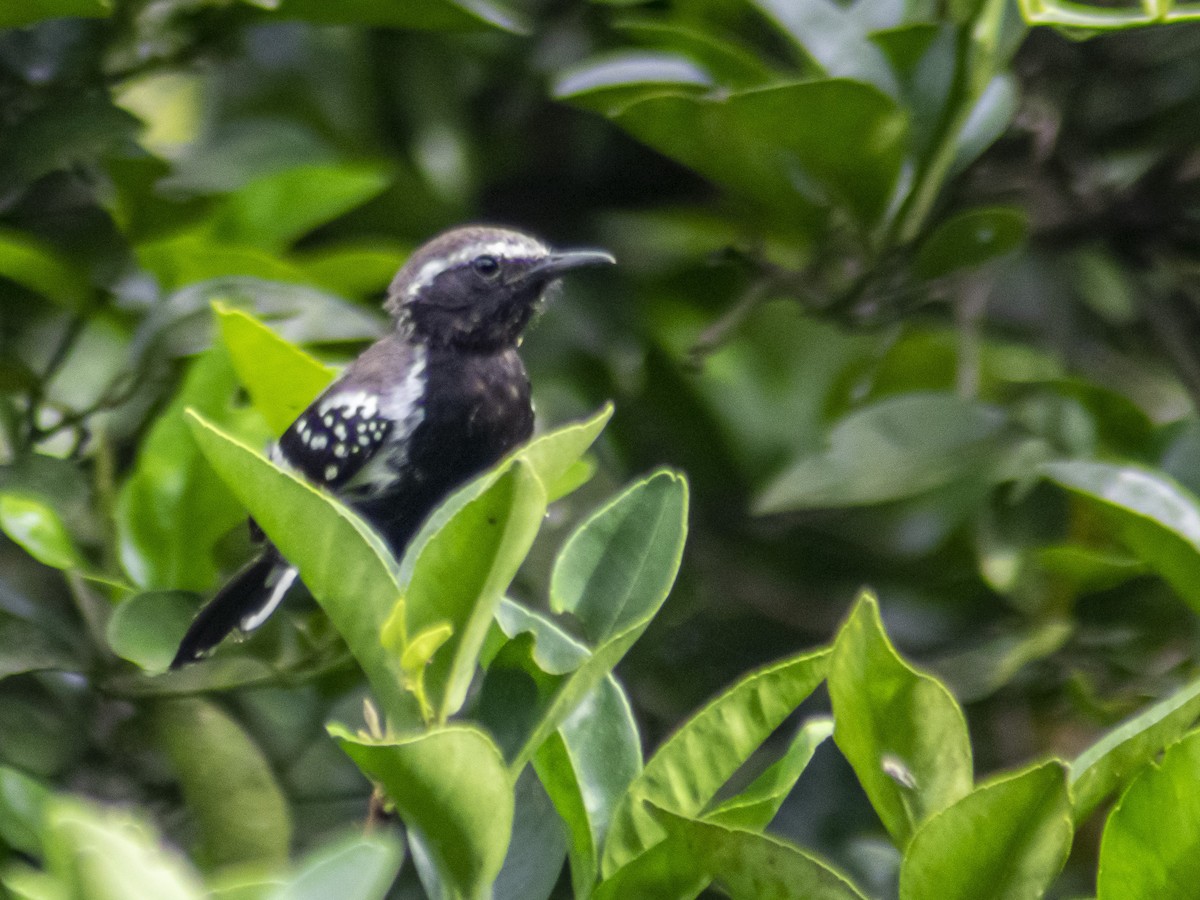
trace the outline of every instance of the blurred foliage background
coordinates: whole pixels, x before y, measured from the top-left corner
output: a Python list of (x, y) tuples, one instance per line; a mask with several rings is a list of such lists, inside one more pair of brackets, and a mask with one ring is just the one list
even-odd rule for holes
[[(207, 867), (303, 852), (364, 818), (369, 787), (324, 733), (325, 720), (356, 718), (363, 688), (321, 616), (299, 607), (212, 663), (165, 679), (141, 674), (164, 664), (130, 622), (172, 635), (246, 552), (241, 509), (201, 459), (178, 414), (185, 405), (262, 442), (270, 435), (239, 393), (230, 360), (213, 345), (211, 301), (249, 310), (334, 365), (381, 331), (381, 292), (410, 249), (442, 228), (472, 219), (517, 225), (560, 245), (603, 245), (619, 257), (620, 270), (574, 281), (525, 343), (541, 422), (558, 423), (616, 401), (593, 485), (557, 509), (517, 588), (540, 598), (554, 549), (573, 520), (631, 475), (667, 462), (687, 472), (695, 498), (683, 573), (662, 614), (621, 667), (647, 747), (739, 672), (830, 638), (860, 587), (872, 586), (900, 649), (947, 680), (967, 708), (979, 775), (1048, 753), (1074, 754), (1104, 727), (1195, 674), (1200, 600), (1200, 354), (1200, 30), (1187, 25), (1095, 35), (1029, 29), (1005, 0), (776, 0), (602, 3), (387, 0), (7, 0), (0, 14), (0, 514), (0, 772), (22, 790), (63, 789), (140, 806)], [(891, 852), (848, 766), (827, 746), (776, 819), (775, 830), (819, 849), (869, 885), (878, 855)], [(221, 751), (245, 780), (234, 834), (196, 824), (213, 774), (195, 773), (194, 757)], [(1090, 891), (1097, 845), (1084, 832), (1058, 894)], [(29, 837), (0, 823), (0, 858), (29, 852)]]

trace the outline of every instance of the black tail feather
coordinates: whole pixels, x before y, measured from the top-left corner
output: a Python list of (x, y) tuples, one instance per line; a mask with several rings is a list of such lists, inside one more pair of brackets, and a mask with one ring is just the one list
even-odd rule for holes
[(212, 650), (230, 633), (241, 626), (242, 621), (260, 611), (272, 598), (272, 579), (278, 579), (277, 570), (286, 565), (271, 547), (264, 553), (237, 573), (223, 586), (209, 603), (202, 608), (185, 633), (170, 667), (172, 671), (200, 659)]

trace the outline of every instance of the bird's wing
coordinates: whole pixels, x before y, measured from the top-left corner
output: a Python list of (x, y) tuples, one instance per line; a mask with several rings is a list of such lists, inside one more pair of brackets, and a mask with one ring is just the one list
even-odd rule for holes
[(276, 458), (298, 470), (314, 483), (336, 490), (349, 483), (384, 446), (392, 448), (405, 441), (420, 418), (420, 398), (424, 365), (424, 353), (398, 339), (388, 338), (371, 347), (357, 360), (296, 419), (278, 441), (274, 453)]

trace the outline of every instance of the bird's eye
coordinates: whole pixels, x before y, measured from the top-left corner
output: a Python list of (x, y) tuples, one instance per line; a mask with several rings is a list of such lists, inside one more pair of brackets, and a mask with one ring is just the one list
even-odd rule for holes
[(493, 256), (487, 255), (477, 257), (473, 260), (472, 265), (475, 271), (482, 276), (489, 279), (496, 277), (500, 271), (500, 265), (497, 259)]

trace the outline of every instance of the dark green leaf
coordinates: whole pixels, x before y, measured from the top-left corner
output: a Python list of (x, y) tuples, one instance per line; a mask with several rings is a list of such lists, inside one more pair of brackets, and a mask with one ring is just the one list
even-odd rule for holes
[(875, 597), (864, 593), (839, 632), (829, 666), (829, 688), (835, 723), (834, 741), (852, 766), (878, 815), (898, 846), (905, 847), (920, 824), (970, 793), (973, 782), (972, 753), (964, 716), (957, 702), (942, 683), (908, 665), (893, 648), (884, 631)]
[(920, 277), (929, 279), (941, 277), (962, 269), (976, 268), (987, 262), (1012, 252), (1025, 241), (1029, 225), (1027, 215), (1018, 208), (994, 206), (964, 211), (941, 221), (917, 251), (916, 272)]
[(1192, 732), (1165, 750), (1161, 762), (1150, 762), (1131, 783), (1108, 818), (1101, 845), (1096, 900), (1183, 900), (1194, 895), (1200, 876), (1200, 751), (1200, 732)]
[(11, 28), (24, 26), (47, 19), (67, 17), (106, 17), (112, 14), (113, 6), (112, 0), (8, 0), (0, 9), (0, 28)]
[(663, 839), (666, 833), (650, 813), (646, 803), (686, 816), (698, 816), (728, 779), (817, 686), (825, 676), (830, 656), (828, 649), (798, 655), (748, 675), (692, 716), (653, 756), (615, 809), (602, 861), (602, 872), (606, 877)]
[(153, 591), (136, 594), (122, 601), (114, 611), (106, 626), (106, 635), (111, 649), (119, 656), (151, 672), (165, 672), (170, 664), (181, 640), (197, 610), (195, 596), (186, 592)]
[(995, 449), (1006, 419), (1002, 410), (942, 393), (921, 393), (889, 397), (850, 413), (831, 428), (827, 450), (802, 457), (764, 489), (755, 505), (760, 514), (815, 508), (866, 505), (913, 497), (978, 473)]
[(1075, 759), (1071, 766), (1070, 780), (1076, 818), (1080, 823), (1111, 794), (1160, 753), (1165, 746), (1174, 742), (1200, 718), (1200, 680), (1191, 683), (1149, 707), (1107, 733)]
[(1016, 773), (992, 779), (925, 822), (914, 834), (905, 853), (900, 880), (900, 900), (924, 900), (935, 897), (945, 900), (976, 900), (984, 896), (998, 900), (1024, 900), (1043, 896), (1067, 859), (1074, 831), (1063, 763), (1052, 761)]
[(462, 897), (481, 897), (502, 868), (511, 834), (514, 807), (513, 786), (499, 750), (484, 732), (467, 725), (440, 726), (424, 733), (378, 740), (354, 735), (341, 726), (330, 726), (330, 733), (367, 776), (382, 784), (407, 826), (417, 831), (436, 865), (439, 873)]
[(278, 867), (288, 859), (292, 830), (288, 804), (264, 755), (237, 722), (213, 704), (199, 699), (183, 699), (160, 702), (155, 711), (155, 726), (159, 741), (175, 768), (189, 810), (196, 818), (200, 839), (199, 854), (213, 867), (252, 863)]
[(1162, 473), (1136, 466), (1077, 460), (1044, 464), (1041, 471), (1051, 480), (1068, 489), (1106, 515), (1121, 542), (1169, 583), (1179, 595), (1196, 609), (1200, 609), (1200, 502), (1187, 490)]
[[(8, 279), (35, 291), (53, 302), (72, 310), (79, 310), (85, 307), (91, 299), (92, 289), (85, 276), (69, 257), (45, 242), (25, 233), (6, 228), (0, 228), (0, 278)], [(7, 11), (6, 7), (0, 14), (0, 24)]]
[(42, 835), (44, 824), (44, 809), (51, 794), (49, 788), (21, 771), (0, 765), (0, 843), (34, 857), (42, 856)]
[(408, 0), (398, 3), (387, 0), (340, 0), (335, 5), (319, 0), (280, 0), (276, 9), (279, 16), (330, 24), (363, 25), (424, 30), (476, 30), (489, 27), (517, 33), (528, 30), (519, 15), (489, 0)]

